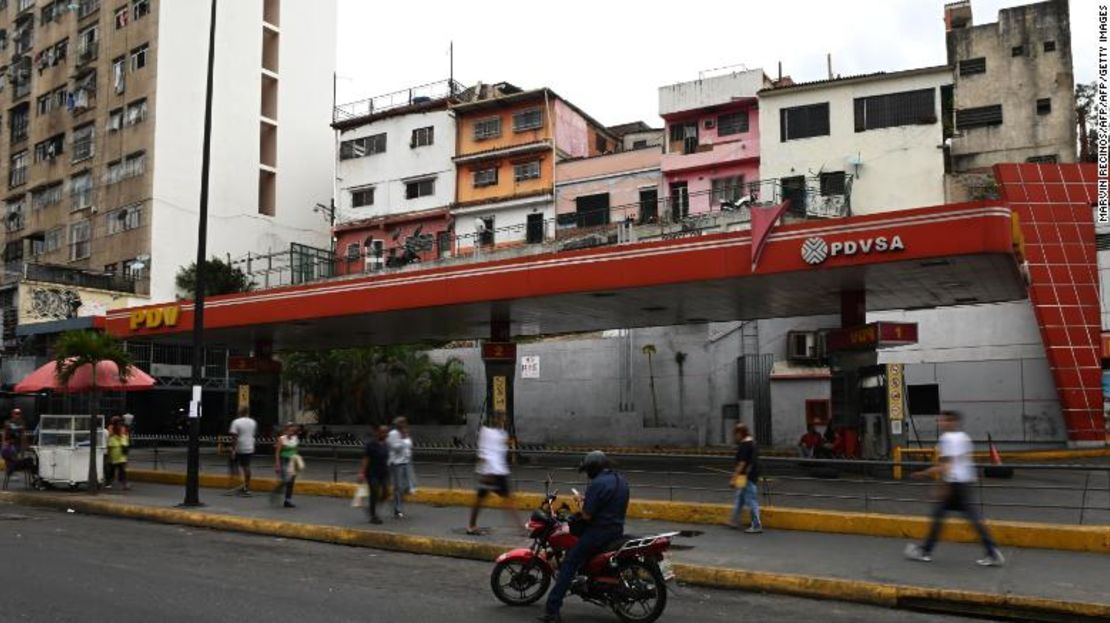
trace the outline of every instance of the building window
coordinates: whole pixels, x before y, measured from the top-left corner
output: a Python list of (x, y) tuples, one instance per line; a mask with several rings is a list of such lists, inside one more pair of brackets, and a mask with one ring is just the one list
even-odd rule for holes
[(129, 18), (129, 7), (126, 5), (117, 9), (114, 14), (114, 22), (116, 30), (124, 28), (128, 24)]
[(689, 212), (689, 195), (687, 182), (675, 182), (670, 184), (671, 219), (675, 221), (687, 217)]
[(340, 159), (343, 160), (363, 157), (369, 155), (386, 152), (386, 133), (381, 133), (376, 135), (345, 141), (340, 144)]
[(40, 210), (57, 203), (61, 201), (63, 194), (63, 183), (57, 183), (52, 185), (40, 188), (32, 191), (32, 208), (35, 210)]
[(28, 160), (28, 152), (24, 150), (12, 155), (10, 162), (9, 185), (12, 188), (20, 186), (26, 183)]
[(741, 112), (719, 115), (717, 119), (717, 132), (719, 136), (725, 136), (749, 132), (749, 117), (747, 111)]
[(90, 122), (74, 129), (73, 136), (73, 162), (79, 162), (93, 157), (95, 153), (95, 127), (94, 123)]
[(576, 223), (579, 228), (594, 227), (605, 225), (611, 223), (610, 200), (609, 192), (599, 194), (580, 196), (575, 199), (576, 213)]
[(134, 19), (137, 21), (148, 15), (150, 12), (150, 0), (132, 0), (132, 3)]
[(124, 120), (124, 126), (133, 126), (145, 120), (147, 108), (147, 100), (143, 98), (127, 105)]
[(735, 203), (743, 196), (744, 176), (732, 176), (730, 177), (716, 178), (711, 180), (712, 196), (712, 203), (718, 205), (723, 202)]
[(1051, 98), (1045, 98), (1041, 99), (1038, 99), (1036, 103), (1036, 113), (1039, 115), (1046, 115), (1051, 113)]
[(1024, 45), (1021, 45), (1012, 47), (1011, 52), (1012, 57), (1018, 57), (1024, 55)]
[(78, 34), (77, 62), (80, 64), (89, 62), (97, 58), (98, 38), (98, 29), (96, 25), (93, 25), (80, 31)]
[(491, 167), (489, 168), (479, 169), (474, 171), (473, 176), (473, 188), (483, 187), (494, 186), (498, 184), (498, 167)]
[(632, 144), (632, 150), (642, 149), (648, 147), (648, 141), (641, 139), (639, 140), (634, 140)]
[(822, 196), (846, 195), (846, 177), (845, 172), (841, 171), (835, 172), (827, 172), (821, 173), (819, 178), (820, 184), (820, 192)]
[(49, 114), (51, 112), (63, 108), (66, 102), (66, 92), (64, 87), (60, 87), (37, 98), (37, 111), (39, 115)]
[[(82, 19), (95, 13), (99, 8), (99, 0), (77, 0), (77, 7), (78, 19)], [(73, 6), (72, 1), (68, 5)]]
[(958, 66), (958, 71), (960, 76), (968, 76), (976, 74), (981, 74), (986, 72), (986, 61), (985, 57), (976, 58), (959, 61)]
[(111, 184), (127, 179), (141, 175), (145, 170), (145, 152), (137, 152), (127, 156), (122, 160), (117, 160), (107, 164), (106, 183)]
[(146, 276), (147, 262), (141, 261), (136, 258), (122, 262), (122, 277), (131, 281), (142, 279)]
[(10, 233), (22, 230), (25, 224), (24, 211), (24, 199), (22, 195), (18, 199), (6, 201), (6, 217), (5, 219), (6, 231)]
[(357, 260), (360, 256), (361, 248), (361, 244), (357, 243), (349, 243), (346, 248), (346, 258), (349, 260)]
[(828, 135), (830, 131), (829, 120), (829, 103), (816, 104), (780, 109), (780, 142), (791, 140)]
[(83, 220), (70, 225), (70, 260), (74, 261), (88, 258), (90, 254), (90, 245), (91, 229), (89, 220)]
[(1058, 157), (1054, 154), (1052, 155), (1042, 155), (1030, 157), (1026, 159), (1026, 163), (1037, 163), (1054, 164), (1058, 162)]
[(538, 129), (543, 126), (543, 112), (541, 108), (535, 108), (518, 112), (513, 114), (513, 126), (514, 132), (519, 132)]
[(148, 43), (132, 50), (130, 55), (131, 63), (131, 71), (134, 72), (144, 68), (147, 65)]
[(417, 180), (406, 182), (406, 199), (414, 199), (426, 196), (434, 195), (435, 181), (434, 177), (429, 179)]
[(114, 234), (138, 228), (142, 225), (142, 204), (137, 204), (108, 212), (105, 216), (108, 234)]
[(104, 265), (104, 272), (112, 276), (116, 276), (119, 271), (119, 264), (114, 262)]
[(124, 94), (126, 81), (125, 75), (126, 57), (120, 56), (113, 60), (111, 69), (112, 73), (113, 87), (115, 94)]
[(368, 187), (351, 191), (351, 203), (352, 207), (361, 207), (373, 205), (374, 201), (375, 187)]
[(935, 90), (931, 88), (918, 90), (859, 98), (854, 99), (855, 132), (900, 126), (937, 123), (937, 116), (935, 106)]
[(93, 194), (94, 192), (92, 174), (90, 171), (84, 171), (72, 177), (70, 183), (70, 192), (73, 200), (71, 210), (76, 211), (93, 207)]
[(1003, 124), (1003, 114), (1001, 105), (993, 105), (980, 107), (963, 109), (956, 112), (956, 122), (957, 130), (960, 130), (998, 125)]
[(475, 140), (484, 140), (501, 136), (501, 120), (499, 116), (487, 119), (479, 120), (474, 123), (473, 135)]
[(52, 137), (35, 145), (34, 156), (34, 161), (37, 163), (46, 161), (53, 162), (58, 156), (62, 154), (64, 147), (64, 133)]
[(46, 232), (43, 239), (43, 253), (48, 253), (56, 251), (62, 248), (65, 238), (64, 227), (58, 227)]
[(595, 148), (597, 152), (603, 154), (609, 152), (609, 147), (608, 142), (604, 135), (599, 133), (595, 135)]
[(1043, 51), (1047, 53), (1056, 51), (1056, 41), (1045, 41), (1043, 44)]
[(482, 231), (480, 232), (478, 240), (479, 245), (486, 246), (491, 246), (495, 244), (495, 215), (480, 217), (484, 227)]
[(684, 123), (677, 123), (670, 126), (671, 143), (682, 143), (682, 153), (687, 154), (691, 154), (696, 152), (699, 144), (698, 131), (698, 124), (695, 122), (686, 122)]
[[(516, 182), (520, 182), (531, 179), (536, 179), (540, 177), (540, 160), (531, 161), (520, 163), (514, 165), (514, 178)], [(495, 173), (494, 178), (494, 183), (496, 183), (496, 169), (494, 169)]]
[(65, 1), (64, 0), (57, 2), (50, 2), (43, 6), (40, 15), (40, 25), (45, 25), (56, 20), (61, 18), (65, 9)]
[(95, 101), (97, 90), (97, 71), (94, 69), (79, 75), (81, 76), (74, 79), (75, 83), (74, 87), (68, 98), (67, 105), (75, 116), (87, 110), (95, 105)]
[(429, 127), (417, 128), (412, 131), (412, 135), (410, 145), (413, 148), (432, 145), (434, 144), (434, 126), (427, 126)]
[(21, 104), (11, 109), (9, 116), (10, 137), (13, 144), (27, 139), (30, 116), (29, 111), (29, 104)]
[(106, 129), (110, 132), (118, 131), (123, 127), (124, 109), (122, 108), (117, 108), (117, 109), (110, 111)]

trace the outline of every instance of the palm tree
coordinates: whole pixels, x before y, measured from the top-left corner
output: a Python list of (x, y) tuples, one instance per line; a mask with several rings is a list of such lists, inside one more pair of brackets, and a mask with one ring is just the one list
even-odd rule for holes
[(96, 367), (102, 362), (112, 362), (118, 367), (120, 380), (126, 380), (130, 375), (132, 368), (131, 357), (117, 339), (107, 334), (95, 331), (73, 331), (65, 333), (59, 337), (54, 346), (56, 376), (60, 384), (67, 386), (75, 373), (84, 366), (92, 366), (92, 381), (89, 424), (90, 446), (88, 475), (89, 491), (95, 494), (99, 488), (99, 477), (96, 465), (97, 439), (98, 430), (97, 421), (99, 406), (99, 394), (96, 384)]
[(653, 415), (653, 425), (659, 427), (659, 417), (655, 385), (653, 366), (653, 356), (656, 352), (656, 347), (652, 344), (648, 344), (642, 347), (642, 352), (647, 356), (649, 369), (650, 390), (652, 395)]

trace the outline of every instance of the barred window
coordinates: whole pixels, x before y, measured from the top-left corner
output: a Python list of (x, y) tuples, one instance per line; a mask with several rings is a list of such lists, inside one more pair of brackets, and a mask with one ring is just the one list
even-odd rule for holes
[(432, 145), (434, 142), (434, 126), (413, 129), (410, 145), (413, 148)]
[(352, 190), (351, 193), (351, 203), (352, 207), (360, 207), (373, 205), (374, 201), (375, 187), (369, 187)]
[(976, 58), (959, 61), (958, 66), (958, 71), (960, 76), (967, 76), (984, 73), (986, 72), (986, 61), (985, 57)]
[(519, 182), (531, 179), (535, 179), (540, 177), (540, 163), (537, 159), (532, 161), (514, 164), (514, 177), (515, 181)]
[(899, 126), (936, 123), (937, 119), (935, 107), (935, 90), (931, 88), (918, 90), (859, 98), (854, 99), (855, 127), (856, 132)]
[(846, 175), (842, 170), (837, 172), (825, 172), (820, 174), (820, 192), (822, 196), (839, 195), (846, 195)]
[(406, 183), (406, 199), (415, 199), (420, 197), (429, 196), (434, 194), (434, 190), (435, 178), (417, 180)]
[(105, 216), (108, 234), (114, 234), (135, 229), (141, 226), (142, 222), (142, 208), (141, 204), (137, 204), (108, 212)]
[(491, 167), (489, 168), (479, 169), (474, 171), (473, 176), (473, 187), (481, 187), (494, 186), (498, 184), (498, 167)]
[(513, 127), (515, 132), (519, 132), (541, 128), (543, 124), (543, 114), (542, 109), (537, 108), (527, 110), (518, 112), (513, 114)]
[(474, 122), (473, 135), (475, 140), (481, 140), (498, 137), (501, 133), (501, 120), (499, 116), (481, 120)]
[(340, 159), (343, 160), (363, 157), (369, 155), (386, 152), (387, 136), (384, 132), (376, 135), (340, 142)]
[(1003, 124), (1003, 113), (1001, 104), (981, 107), (963, 109), (956, 112), (956, 125), (958, 130), (999, 125)]
[(780, 141), (784, 142), (790, 140), (829, 135), (830, 131), (829, 116), (829, 104), (827, 102), (816, 104), (780, 109)]
[(749, 119), (747, 111), (721, 115), (717, 118), (717, 128), (719, 136), (723, 136), (749, 132)]

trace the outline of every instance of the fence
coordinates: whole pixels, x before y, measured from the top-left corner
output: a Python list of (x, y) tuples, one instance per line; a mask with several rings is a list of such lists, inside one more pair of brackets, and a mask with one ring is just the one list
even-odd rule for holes
[[(799, 459), (776, 457), (761, 458), (763, 473), (759, 489), (764, 504), (845, 511), (919, 515), (928, 514), (937, 485), (933, 482), (892, 480), (895, 467), (913, 471), (932, 465), (926, 462)], [(979, 477), (976, 486), (978, 508), (990, 518), (1088, 525), (1110, 524), (1110, 464), (1014, 464), (1015, 477), (1007, 482)], [(729, 503), (735, 493), (728, 485), (733, 463), (730, 455), (722, 454), (612, 453), (621, 472), (629, 479), (635, 497), (695, 503)], [(575, 467), (583, 452), (527, 447), (514, 450), (514, 486), (521, 491), (565, 490), (585, 484)], [(418, 478), (423, 485), (455, 489), (473, 488), (475, 449), (466, 446), (444, 445), (421, 445), (415, 451)], [(308, 478), (354, 482), (359, 470), (362, 442), (350, 436), (343, 439), (311, 439), (300, 443), (309, 463)], [(184, 470), (186, 436), (135, 436), (131, 462), (136, 467)], [(218, 453), (227, 448), (229, 437), (203, 437), (206, 467), (218, 470), (225, 460)], [(272, 448), (273, 438), (258, 438), (259, 450)], [(988, 466), (978, 465), (979, 472)]]

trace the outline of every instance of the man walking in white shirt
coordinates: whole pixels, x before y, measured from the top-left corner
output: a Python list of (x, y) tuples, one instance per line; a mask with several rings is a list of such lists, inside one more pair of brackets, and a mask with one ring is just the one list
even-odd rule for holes
[(475, 501), (471, 510), (467, 533), (471, 535), (478, 535), (482, 533), (477, 524), (478, 515), (485, 497), (492, 491), (507, 501), (507, 509), (511, 513), (514, 524), (519, 527), (523, 525), (514, 506), (509, 480), (510, 472), (508, 465), (508, 433), (504, 430), (505, 418), (504, 414), (493, 414), (488, 424), (483, 425), (479, 433), (476, 471), (478, 475), (478, 484)]
[(251, 417), (248, 408), (241, 408), (237, 418), (231, 423), (229, 432), (233, 438), (233, 460), (242, 474), (243, 486), (237, 490), (238, 495), (250, 496), (251, 462), (255, 449), (255, 440), (257, 429), (257, 422)]
[(938, 464), (926, 470), (913, 473), (911, 477), (920, 480), (929, 479), (941, 474), (943, 490), (933, 511), (931, 528), (923, 545), (909, 544), (904, 553), (910, 559), (930, 563), (933, 549), (938, 539), (944, 517), (948, 511), (960, 511), (975, 528), (986, 551), (986, 556), (976, 561), (980, 566), (1003, 566), (1004, 557), (995, 544), (974, 507), (970, 489), (977, 477), (972, 459), (973, 445), (969, 436), (960, 429), (960, 413), (953, 411), (946, 411), (941, 414), (939, 422), (942, 433), (938, 442)]

